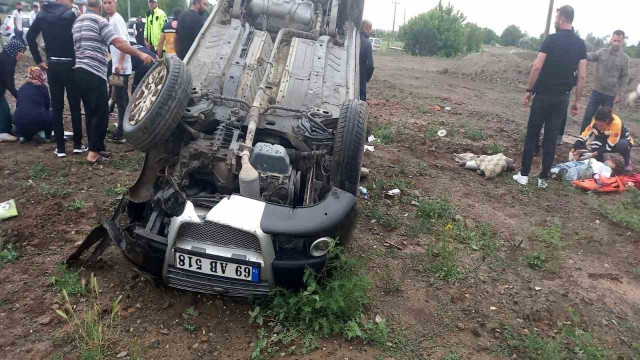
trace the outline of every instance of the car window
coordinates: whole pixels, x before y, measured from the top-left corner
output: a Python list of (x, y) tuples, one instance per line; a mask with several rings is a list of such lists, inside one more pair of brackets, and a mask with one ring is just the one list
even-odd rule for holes
[(25, 27), (29, 27), (30, 25), (30, 19), (28, 16), (27, 18), (23, 18), (22, 21), (22, 26)]

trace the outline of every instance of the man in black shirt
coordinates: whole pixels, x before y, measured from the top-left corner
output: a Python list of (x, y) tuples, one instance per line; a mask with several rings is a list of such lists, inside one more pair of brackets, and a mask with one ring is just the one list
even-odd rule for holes
[(205, 20), (204, 15), (206, 11), (206, 0), (191, 0), (191, 9), (183, 12), (178, 19), (178, 26), (176, 34), (176, 51), (180, 59), (183, 61), (204, 24)]
[(373, 49), (369, 38), (372, 31), (372, 23), (368, 20), (363, 20), (361, 24), (359, 64), (360, 68), (360, 101), (367, 101), (367, 83), (371, 80), (374, 70)]
[(547, 37), (544, 42), (533, 65), (524, 99), (524, 106), (531, 106), (522, 159), (522, 167), (521, 172), (512, 178), (521, 185), (527, 185), (533, 158), (541, 131), (544, 125), (543, 154), (542, 168), (538, 181), (538, 187), (543, 188), (548, 187), (548, 179), (555, 155), (557, 137), (563, 118), (566, 114), (570, 99), (570, 93), (576, 82), (574, 72), (578, 73), (576, 94), (572, 107), (572, 116), (579, 112), (580, 102), (584, 89), (586, 75), (587, 57), (585, 44), (575, 33), (572, 29), (572, 24), (574, 17), (574, 9), (570, 6), (563, 6), (557, 10), (556, 23), (556, 33)]
[[(132, 65), (132, 70), (135, 74), (134, 75), (132, 86), (132, 94), (133, 94), (141, 81), (150, 69), (154, 64), (154, 63), (145, 64), (143, 61), (136, 57), (131, 57)], [(140, 45), (135, 45), (134, 48), (150, 56), (155, 60), (157, 60), (156, 54), (149, 49), (144, 46)]]
[[(53, 128), (57, 144), (55, 154), (59, 157), (66, 157), (63, 121), (64, 95), (66, 90), (71, 116), (73, 132), (73, 154), (89, 151), (82, 143), (82, 119), (80, 103), (80, 95), (78, 91), (74, 72), (75, 60), (75, 52), (72, 34), (72, 29), (76, 16), (72, 9), (73, 4), (71, 0), (58, 0), (54, 2), (46, 2), (42, 10), (31, 25), (26, 37), (31, 52), (35, 62), (43, 69), (47, 69), (53, 119)], [(45, 43), (50, 45), (45, 47), (46, 61), (42, 59), (36, 39), (41, 32)]]

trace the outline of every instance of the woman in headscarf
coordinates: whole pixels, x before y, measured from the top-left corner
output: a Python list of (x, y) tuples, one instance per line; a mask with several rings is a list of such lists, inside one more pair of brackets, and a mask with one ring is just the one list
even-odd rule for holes
[(20, 138), (21, 143), (32, 139), (36, 135), (35, 140), (39, 142), (48, 142), (51, 140), (52, 122), (52, 116), (49, 93), (46, 83), (47, 79), (45, 72), (38, 67), (30, 67), (27, 82), (19, 89), (14, 117), (15, 125), (17, 129), (17, 134)]
[(18, 92), (16, 88), (14, 79), (17, 62), (21, 60), (27, 47), (22, 43), (14, 38), (2, 48), (0, 55), (0, 142), (12, 142), (18, 139), (11, 135), (12, 126), (10, 109), (4, 93), (8, 91), (17, 99)]

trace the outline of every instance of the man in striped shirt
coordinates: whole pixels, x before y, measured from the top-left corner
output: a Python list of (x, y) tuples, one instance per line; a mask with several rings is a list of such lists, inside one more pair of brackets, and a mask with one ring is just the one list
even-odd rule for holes
[(107, 57), (110, 45), (127, 54), (138, 57), (146, 64), (153, 62), (151, 57), (130, 46), (126, 40), (117, 36), (106, 19), (100, 16), (102, 4), (100, 0), (87, 0), (87, 11), (77, 19), (73, 27), (73, 38), (76, 55), (76, 76), (85, 110), (87, 134), (89, 143), (89, 152), (86, 160), (91, 163), (99, 163), (104, 162), (105, 147), (104, 142), (108, 125), (109, 113), (107, 85), (107, 68), (108, 64)]

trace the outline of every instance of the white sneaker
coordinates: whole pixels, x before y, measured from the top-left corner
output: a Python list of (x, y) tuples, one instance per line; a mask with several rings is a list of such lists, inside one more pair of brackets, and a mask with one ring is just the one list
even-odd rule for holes
[(75, 148), (74, 146), (73, 153), (74, 154), (80, 154), (89, 151), (88, 147), (84, 146), (86, 145), (81, 145), (80, 148)]
[(18, 138), (8, 133), (0, 133), (0, 142), (14, 142), (18, 141)]
[(54, 149), (54, 153), (57, 157), (62, 158), (66, 157), (66, 153), (64, 152), (58, 152), (57, 148), (55, 151)]
[(521, 173), (517, 173), (519, 174), (513, 176), (513, 180), (514, 180), (521, 185), (527, 185), (528, 183), (528, 176), (522, 176)]
[(546, 189), (548, 186), (548, 180), (539, 178), (538, 181), (538, 187), (541, 189)]

